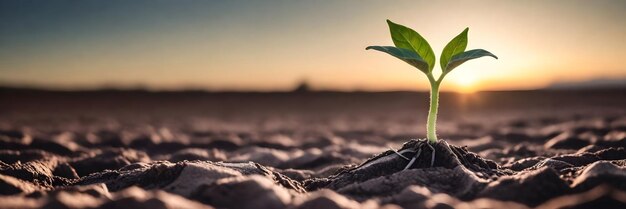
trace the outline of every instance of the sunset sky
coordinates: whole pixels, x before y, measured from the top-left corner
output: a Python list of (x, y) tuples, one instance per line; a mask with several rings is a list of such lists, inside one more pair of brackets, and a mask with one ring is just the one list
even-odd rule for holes
[(415, 29), (428, 40), (438, 57), (446, 43), (466, 27), (470, 27), (468, 49), (483, 48), (497, 55), (500, 59), (484, 58), (470, 61), (453, 71), (444, 82), (444, 90), (461, 91), (525, 89), (541, 88), (558, 81), (578, 81), (601, 78), (626, 78), (626, 1), (573, 1), (437, 1), (317, 0), (304, 1), (288, 0), (158, 1), (92, 1), (21, 1), (0, 1), (0, 85), (27, 86), (67, 89), (97, 88), (102, 86), (128, 88), (140, 86), (152, 89), (267, 90), (287, 90), (306, 79), (316, 89), (363, 90), (423, 90), (427, 88), (427, 80), (420, 72), (407, 64), (383, 53), (364, 50), (368, 45), (393, 45), (385, 20), (389, 19)]

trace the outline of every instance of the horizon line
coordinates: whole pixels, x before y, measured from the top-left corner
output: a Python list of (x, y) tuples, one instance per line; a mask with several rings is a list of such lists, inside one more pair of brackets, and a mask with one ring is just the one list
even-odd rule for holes
[[(428, 90), (414, 90), (398, 89), (382, 90), (360, 89), (352, 89), (350, 90), (334, 88), (312, 89), (303, 89), (295, 88), (278, 90), (280, 89), (266, 89), (262, 90), (246, 89), (217, 89), (199, 88), (161, 89), (154, 89), (136, 86), (134, 87), (104, 86), (84, 88), (59, 88), (38, 86), (16, 85), (8, 85), (0, 83), (0, 90), (19, 91), (61, 92), (135, 92), (158, 93), (181, 93), (188, 92), (211, 93), (428, 93)], [(518, 92), (541, 91), (578, 91), (609, 90), (626, 90), (626, 86), (593, 87), (575, 88), (552, 88), (548, 86), (543, 88), (521, 89), (482, 90), (471, 92), (469, 94), (487, 92)], [(444, 93), (465, 94), (469, 92), (461, 92), (452, 90), (440, 91)]]

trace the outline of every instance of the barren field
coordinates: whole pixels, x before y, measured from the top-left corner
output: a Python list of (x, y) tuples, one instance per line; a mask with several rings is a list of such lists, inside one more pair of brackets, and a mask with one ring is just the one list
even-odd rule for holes
[(372, 93), (362, 92), (245, 93), (111, 91), (60, 92), (17, 89), (0, 89), (0, 208), (332, 208), (626, 208), (626, 90), (480, 92), (473, 94), (442, 93), (437, 135), (451, 145), (430, 147), (418, 139), (424, 138), (428, 99), (427, 93), (397, 92)]

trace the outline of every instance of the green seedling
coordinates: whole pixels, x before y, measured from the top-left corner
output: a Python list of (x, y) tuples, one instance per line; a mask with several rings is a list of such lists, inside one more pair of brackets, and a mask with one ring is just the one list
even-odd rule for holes
[(436, 80), (433, 74), (433, 70), (435, 63), (435, 56), (432, 49), (427, 41), (417, 32), (407, 27), (392, 22), (387, 20), (393, 42), (395, 46), (370, 46), (366, 48), (384, 52), (397, 58), (415, 67), (426, 75), (430, 84), (430, 105), (427, 123), (427, 138), (430, 143), (437, 143), (436, 125), (439, 95), (439, 91), (442, 80), (455, 68), (467, 61), (485, 56), (490, 56), (498, 59), (494, 54), (482, 49), (474, 49), (465, 51), (468, 41), (467, 35), (468, 28), (451, 40), (444, 48), (440, 57), (441, 74)]

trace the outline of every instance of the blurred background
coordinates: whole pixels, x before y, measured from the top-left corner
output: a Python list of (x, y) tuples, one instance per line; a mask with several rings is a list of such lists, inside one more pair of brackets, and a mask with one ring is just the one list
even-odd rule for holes
[(449, 76), (443, 88), (447, 91), (470, 92), (489, 90), (523, 90), (550, 87), (568, 88), (615, 85), (626, 86), (626, 70), (623, 64), (626, 33), (626, 2), (617, 0), (585, 1), (558, 0), (552, 1), (334, 1), (327, 0), (311, 1), (268, 0), (260, 1), (200, 1), (190, 0), (86, 1), (56, 0), (42, 1), (1, 1), (0, 7), (0, 82), (6, 86), (72, 90), (107, 88), (163, 90), (192, 89), (196, 90), (287, 91), (305, 80), (315, 90), (370, 91), (427, 90), (427, 80), (412, 67), (387, 55), (364, 50), (367, 45), (393, 45), (385, 20), (389, 19), (415, 29), (428, 40), (437, 56), (449, 41), (466, 27), (470, 28), (468, 49), (484, 48), (499, 56), (499, 60), (481, 59), (468, 62)]
[[(385, 19), (389, 19), (415, 29), (428, 40), (437, 56), (449, 41), (466, 27), (470, 27), (468, 49), (481, 48), (491, 51), (501, 59), (473, 59), (457, 69), (444, 80), (440, 122), (446, 131), (446, 123), (477, 123), (497, 121), (496, 118), (547, 117), (561, 113), (573, 117), (622, 114), (626, 105), (626, 70), (624, 66), (626, 42), (626, 2), (617, 0), (586, 1), (582, 0), (526, 1), (424, 1), (327, 0), (307, 1), (276, 0), (250, 1), (138, 0), (134, 1), (54, 0), (48, 1), (6, 0), (0, 2), (0, 102), (1, 127), (8, 129), (34, 125), (36, 121), (47, 126), (63, 118), (80, 121), (113, 119), (112, 127), (126, 127), (121, 121), (139, 120), (153, 124), (184, 120), (200, 128), (226, 129), (236, 127), (287, 129), (304, 128), (304, 124), (316, 124), (342, 129), (399, 129), (415, 136), (423, 135), (428, 99), (426, 78), (414, 68), (386, 54), (364, 50), (368, 45), (392, 45)], [(179, 126), (185, 123), (171, 122)]]

